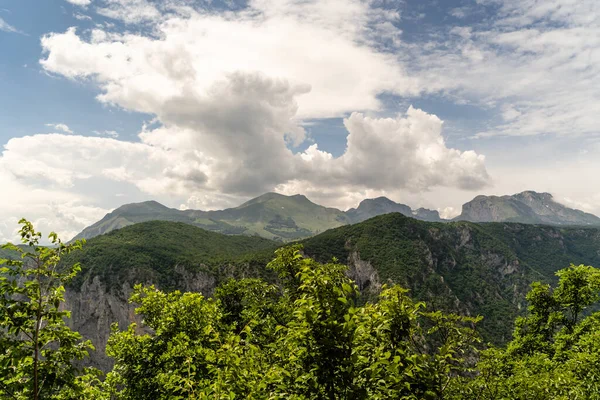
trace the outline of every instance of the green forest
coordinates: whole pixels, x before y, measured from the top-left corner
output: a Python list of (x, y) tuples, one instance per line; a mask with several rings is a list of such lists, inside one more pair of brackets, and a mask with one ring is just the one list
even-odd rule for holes
[[(400, 285), (384, 284), (378, 294), (368, 298), (361, 296), (358, 285), (347, 275), (347, 267), (338, 261), (343, 254), (326, 259), (327, 247), (322, 247), (318, 259), (305, 256), (311, 242), (276, 248), (267, 267), (274, 279), (234, 277), (222, 280), (210, 298), (198, 293), (162, 290), (150, 285), (136, 285), (130, 299), (144, 323), (113, 327), (105, 352), (115, 363), (108, 373), (84, 366), (93, 344), (67, 326), (70, 311), (63, 308), (65, 289), (85, 271), (75, 256), (85, 245), (84, 240), (65, 244), (54, 234), (49, 235), (53, 246), (40, 246), (42, 236), (29, 222), (21, 220), (22, 246), (5, 245), (3, 255), (20, 255), (0, 260), (0, 397), (5, 399), (436, 399), (600, 399), (600, 313), (594, 312), (600, 299), (600, 271), (590, 266), (572, 265), (558, 271), (554, 283), (531, 281), (525, 312), (515, 318), (511, 339), (495, 346), (481, 336), (482, 317), (447, 312), (413, 299), (410, 289)], [(259, 243), (265, 252), (273, 252), (270, 242)], [(180, 254), (184, 261), (190, 254)]]

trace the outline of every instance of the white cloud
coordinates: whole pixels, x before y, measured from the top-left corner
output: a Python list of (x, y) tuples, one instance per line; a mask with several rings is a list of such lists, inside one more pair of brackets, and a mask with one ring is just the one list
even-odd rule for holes
[[(439, 186), (476, 190), (489, 183), (483, 157), (473, 152), (448, 148), (442, 135), (442, 122), (436, 117), (411, 107), (406, 114), (389, 119), (375, 116), (382, 110), (379, 94), (417, 95), (426, 89), (421, 81), (407, 75), (396, 56), (379, 50), (376, 37), (383, 35), (397, 45), (399, 36), (391, 22), (399, 18), (396, 13), (369, 7), (369, 2), (354, 1), (254, 0), (249, 10), (220, 14), (189, 11), (189, 16), (150, 12), (137, 14), (146, 21), (158, 21), (150, 36), (134, 33), (119, 34), (100, 28), (92, 31), (87, 40), (73, 28), (63, 33), (48, 34), (41, 41), (46, 56), (40, 61), (46, 71), (70, 78), (92, 81), (103, 90), (98, 99), (104, 103), (156, 116), (154, 126), (142, 129), (139, 143), (127, 143), (111, 139), (56, 135), (42, 135), (10, 140), (0, 160), (0, 167), (27, 185), (49, 185), (74, 192), (87, 182), (102, 180), (104, 191), (113, 186), (118, 193), (131, 186), (148, 195), (172, 194), (174, 204), (192, 208), (216, 208), (235, 205), (250, 196), (276, 189), (282, 192), (305, 193), (324, 203), (341, 207), (355, 206), (362, 194), (388, 193), (397, 197), (401, 191), (415, 195)], [(338, 159), (314, 145), (299, 153), (292, 150), (307, 139), (302, 120), (346, 115), (344, 123), (348, 133), (346, 152)], [(161, 4), (142, 1), (109, 0), (101, 4), (116, 18), (126, 20), (133, 8)], [(22, 172), (17, 165), (31, 158), (31, 168)], [(53, 154), (68, 155), (58, 159)]]
[(103, 136), (107, 136), (115, 139), (119, 137), (119, 133), (117, 131), (113, 130), (107, 130), (103, 131), (93, 131), (96, 135)]
[(65, 0), (68, 2), (75, 5), (80, 6), (87, 6), (91, 4), (92, 0)]
[(22, 33), (20, 34), (24, 33), (17, 29), (13, 26), (8, 23), (1, 17), (0, 18), (0, 31), (2, 31), (12, 33)]
[(349, 133), (346, 151), (341, 157), (334, 159), (331, 154), (319, 151), (316, 144), (310, 146), (302, 156), (310, 167), (307, 176), (324, 186), (337, 187), (348, 185), (357, 189), (368, 188), (378, 190), (384, 190), (392, 188), (404, 188), (414, 192), (420, 192), (436, 186), (447, 186), (465, 189), (478, 189), (487, 185), (490, 179), (484, 165), (484, 157), (471, 151), (461, 152), (447, 147), (442, 136), (442, 121), (435, 116), (410, 107), (406, 115), (395, 118), (371, 118), (355, 112), (343, 122)]
[(104, 5), (96, 9), (97, 13), (104, 16), (131, 24), (145, 22), (157, 21), (161, 19), (162, 15), (158, 8), (153, 4), (146, 0), (104, 0)]
[(87, 15), (79, 13), (74, 13), (73, 16), (75, 18), (78, 20), (84, 21), (86, 20), (90, 21), (93, 19), (88, 15)]
[(600, 83), (600, 3), (595, 0), (479, 0), (478, 3), (497, 5), (497, 15), (484, 24), (449, 29), (446, 39), (437, 30), (428, 42), (402, 45), (398, 50), (410, 53), (409, 71), (453, 101), (459, 100), (496, 111), (505, 120), (489, 124), (489, 129), (479, 133), (476, 137), (553, 134), (565, 136), (587, 135), (597, 133), (600, 113), (600, 93), (596, 89)]
[(74, 132), (65, 124), (63, 123), (51, 124), (53, 123), (49, 123), (45, 125), (48, 127), (50, 127), (55, 129), (58, 131), (71, 134)]
[(6, 170), (0, 164), (0, 180), (3, 186), (3, 192), (9, 195), (0, 196), (0, 235), (0, 244), (9, 241), (17, 241), (18, 220), (23, 217), (27, 218), (32, 221), (37, 229), (46, 235), (51, 231), (56, 231), (62, 239), (67, 240), (79, 232), (85, 227), (101, 218), (110, 210), (90, 205), (94, 200), (63, 189), (46, 186), (35, 186), (22, 181)]
[[(86, 42), (72, 30), (59, 34), (48, 35), (41, 41), (48, 56), (41, 62), (46, 70), (71, 77), (94, 77), (106, 92), (100, 99), (131, 109), (153, 113), (163, 102), (185, 90), (192, 93), (201, 93), (216, 82), (233, 73), (261, 73), (269, 77), (288, 80), (293, 86), (300, 85), (312, 88), (309, 93), (298, 98), (298, 114), (300, 118), (340, 116), (351, 111), (381, 109), (377, 96), (384, 91), (405, 95), (417, 94), (421, 89), (418, 82), (404, 74), (394, 55), (380, 52), (365, 43), (370, 41), (371, 23), (368, 6), (364, 2), (336, 0), (301, 2), (278, 0), (267, 4), (256, 1), (252, 12), (221, 15), (196, 13), (190, 18), (174, 17), (157, 26), (157, 39), (136, 35), (115, 36), (107, 35), (104, 41)], [(151, 91), (152, 99), (142, 100), (141, 94)], [(378, 22), (382, 17), (372, 16)]]

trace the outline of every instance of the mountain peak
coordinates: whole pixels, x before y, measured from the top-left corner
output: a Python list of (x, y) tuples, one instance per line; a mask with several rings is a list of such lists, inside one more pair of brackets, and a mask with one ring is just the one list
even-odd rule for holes
[(117, 208), (112, 212), (121, 211), (126, 211), (138, 209), (139, 210), (168, 210), (169, 208), (158, 202), (154, 200), (145, 201), (136, 203), (131, 203), (125, 204)]
[(405, 216), (428, 221), (441, 221), (439, 214), (437, 211), (423, 209), (413, 210), (408, 205), (397, 203), (386, 197), (382, 196), (376, 198), (362, 200), (356, 209), (352, 208), (346, 212), (352, 222), (353, 223), (360, 222), (382, 214), (397, 213), (403, 214)]
[(455, 220), (465, 220), (475, 222), (518, 222), (555, 225), (600, 225), (600, 218), (582, 211), (569, 208), (555, 201), (551, 193), (528, 190), (509, 196), (477, 196), (471, 201), (463, 205), (462, 214)]
[(300, 194), (290, 195), (286, 195), (278, 193), (272, 192), (268, 192), (264, 194), (249, 200), (244, 203), (236, 208), (243, 208), (255, 204), (259, 204), (268, 202), (273, 201), (286, 201), (307, 202), (313, 204), (306, 196)]

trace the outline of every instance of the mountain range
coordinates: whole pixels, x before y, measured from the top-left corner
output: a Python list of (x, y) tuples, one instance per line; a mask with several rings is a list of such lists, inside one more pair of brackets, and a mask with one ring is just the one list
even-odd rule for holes
[[(554, 272), (573, 263), (600, 266), (600, 230), (596, 228), (547, 226), (515, 223), (428, 222), (409, 218), (399, 213), (389, 213), (362, 222), (337, 227), (302, 241), (304, 254), (325, 263), (335, 258), (349, 267), (348, 273), (356, 282), (361, 292), (362, 301), (371, 300), (378, 294), (383, 284), (398, 283), (410, 290), (411, 297), (426, 302), (429, 310), (445, 310), (467, 315), (483, 315), (484, 319), (478, 328), (486, 342), (503, 343), (510, 339), (514, 318), (526, 309), (525, 296), (532, 281), (554, 282), (556, 278)], [(136, 283), (153, 284), (162, 289), (200, 292), (210, 297), (215, 287), (231, 278), (257, 277), (276, 282), (272, 272), (265, 267), (282, 243), (264, 238), (244, 235), (226, 235), (208, 231), (186, 223), (166, 221), (148, 221), (131, 225), (90, 239), (81, 251), (73, 252), (63, 260), (67, 263), (81, 262), (82, 270), (66, 291), (67, 309), (72, 310), (71, 326), (92, 341), (98, 351), (92, 355), (92, 364), (106, 370), (110, 367), (110, 360), (103, 354), (112, 321), (124, 329), (130, 322), (140, 322), (134, 312), (135, 306), (127, 301)]]
[[(97, 222), (83, 230), (73, 239), (90, 238), (137, 223), (155, 220), (181, 222), (199, 227), (209, 231), (227, 234), (239, 234), (262, 237), (283, 242), (308, 238), (330, 229), (363, 221), (376, 216), (396, 212), (420, 220), (432, 222), (449, 222), (440, 217), (438, 211), (421, 208), (414, 210), (409, 206), (395, 202), (385, 197), (364, 200), (355, 208), (344, 211), (315, 204), (303, 195), (287, 196), (275, 193), (268, 193), (251, 200), (237, 207), (217, 211), (183, 210), (169, 208), (155, 201), (150, 201), (124, 205), (116, 209)], [(531, 224), (574, 226), (600, 226), (600, 218), (582, 211), (569, 208), (555, 201), (551, 194), (527, 191), (510, 196), (477, 196), (471, 201), (463, 205), (461, 214), (453, 221), (490, 222), (515, 222)]]

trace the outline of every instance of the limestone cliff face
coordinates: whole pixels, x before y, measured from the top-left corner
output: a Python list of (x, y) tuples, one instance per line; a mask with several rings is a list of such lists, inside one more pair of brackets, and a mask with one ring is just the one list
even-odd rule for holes
[[(117, 323), (120, 329), (127, 329), (130, 324), (135, 322), (141, 333), (143, 329), (140, 316), (135, 313), (136, 306), (128, 301), (133, 291), (133, 287), (137, 282), (125, 282), (119, 287), (109, 287), (101, 281), (99, 275), (85, 280), (79, 288), (66, 288), (64, 308), (71, 310), (71, 318), (68, 322), (71, 328), (78, 332), (86, 339), (91, 340), (96, 350), (90, 354), (90, 359), (84, 363), (108, 372), (112, 367), (112, 361), (105, 353), (107, 343), (113, 323)], [(206, 296), (211, 296), (216, 286), (216, 277), (204, 272), (191, 272), (180, 266), (174, 266), (173, 271), (177, 278), (178, 286), (181, 291), (201, 293)], [(152, 280), (150, 279), (145, 283), (152, 284)], [(133, 272), (131, 276), (140, 276)]]
[(90, 354), (90, 361), (85, 363), (105, 371), (112, 367), (112, 360), (105, 355), (106, 344), (110, 333), (110, 327), (112, 323), (118, 323), (121, 329), (126, 329), (132, 322), (141, 323), (140, 317), (135, 314), (135, 305), (129, 303), (128, 299), (132, 292), (132, 287), (128, 282), (116, 290), (109, 291), (96, 275), (93, 279), (85, 281), (81, 288), (68, 288), (65, 294), (65, 307), (71, 311), (71, 318), (69, 322), (70, 327), (77, 331), (85, 338), (91, 340), (96, 350)]
[(353, 279), (361, 292), (361, 293), (370, 297), (378, 294), (381, 290), (382, 283), (381, 282), (377, 270), (372, 266), (371, 262), (367, 261), (361, 260), (357, 251), (351, 252), (347, 262), (348, 268), (348, 276)]
[(346, 213), (351, 223), (358, 223), (377, 216), (392, 213), (400, 213), (406, 216), (412, 217), (416, 219), (434, 222), (439, 222), (443, 221), (440, 217), (438, 211), (421, 208), (413, 211), (409, 206), (395, 202), (385, 197), (381, 197), (373, 199), (367, 199), (362, 201), (357, 208), (349, 209)]

